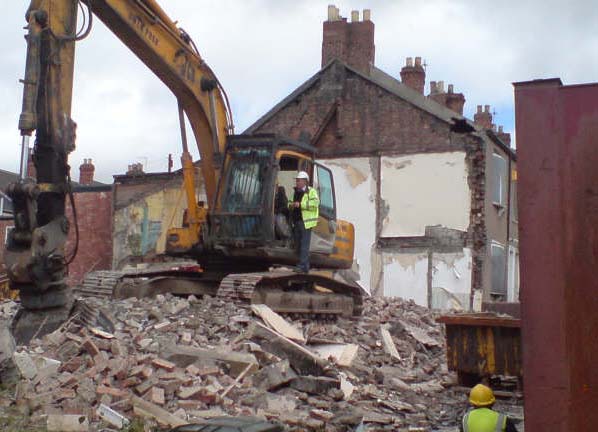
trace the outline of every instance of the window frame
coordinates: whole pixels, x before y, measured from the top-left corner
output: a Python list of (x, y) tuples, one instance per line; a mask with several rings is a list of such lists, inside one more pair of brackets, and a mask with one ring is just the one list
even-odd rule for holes
[[(320, 201), (319, 211), (320, 215), (328, 219), (332, 220), (336, 220), (336, 197), (334, 183), (334, 179), (332, 171), (324, 165), (315, 162), (314, 171), (316, 173), (315, 180), (312, 185), (318, 192), (319, 197)], [(322, 196), (320, 186), (320, 168), (327, 173), (330, 180), (330, 185), (332, 200), (332, 208), (322, 206)]]
[[(497, 184), (492, 184), (493, 189), (492, 192), (492, 204), (500, 209), (504, 208), (506, 205), (508, 184), (507, 186), (507, 181), (508, 165), (505, 157), (493, 150), (493, 160), (492, 167), (493, 177), (493, 181), (496, 176), (498, 180)], [(496, 161), (497, 159), (500, 160), (504, 168), (503, 172), (499, 171)], [(495, 190), (496, 186), (498, 189), (498, 193), (499, 201), (495, 201)]]
[[(490, 244), (490, 249), (491, 275), (490, 294), (496, 296), (503, 296), (506, 298), (508, 295), (508, 279), (507, 281), (508, 276), (505, 271), (508, 264), (506, 261), (508, 258), (506, 246), (499, 242), (494, 240), (492, 240)], [(495, 267), (494, 256), (493, 252), (495, 248), (502, 250), (503, 261), (502, 266), (501, 272), (502, 276), (502, 291), (496, 291), (494, 281)]]
[(4, 245), (7, 245), (8, 243), (8, 236), (9, 232), (10, 232), (15, 229), (14, 225), (10, 225), (12, 226), (6, 226), (5, 228)]

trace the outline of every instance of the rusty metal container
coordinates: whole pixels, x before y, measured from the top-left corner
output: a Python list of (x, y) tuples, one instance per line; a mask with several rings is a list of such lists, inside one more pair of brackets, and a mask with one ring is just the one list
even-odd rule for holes
[(468, 386), (473, 385), (482, 379), (494, 375), (502, 375), (522, 378), (522, 365), (520, 320), (514, 318), (485, 313), (479, 314), (463, 314), (447, 315), (437, 318), (437, 322), (446, 324), (447, 361), (449, 370), (457, 372), (460, 384)]

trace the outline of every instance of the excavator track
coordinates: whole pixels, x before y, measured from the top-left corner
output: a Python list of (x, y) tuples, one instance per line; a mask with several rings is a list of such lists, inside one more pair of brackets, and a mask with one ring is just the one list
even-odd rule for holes
[(148, 297), (168, 293), (183, 295), (193, 295), (215, 294), (217, 285), (205, 279), (200, 268), (197, 264), (181, 263), (182, 264), (153, 265), (144, 269), (135, 268), (117, 271), (101, 270), (88, 273), (83, 280), (82, 284), (73, 288), (73, 292), (76, 297), (88, 297), (104, 299), (114, 298), (119, 299), (131, 297)]
[(229, 274), (221, 282), (216, 296), (229, 299), (236, 299), (255, 304), (259, 303), (268, 305), (272, 309), (280, 314), (304, 315), (321, 317), (338, 316), (360, 316), (363, 310), (363, 297), (365, 293), (361, 288), (323, 275), (306, 273), (297, 273), (290, 271), (276, 270), (267, 272)]

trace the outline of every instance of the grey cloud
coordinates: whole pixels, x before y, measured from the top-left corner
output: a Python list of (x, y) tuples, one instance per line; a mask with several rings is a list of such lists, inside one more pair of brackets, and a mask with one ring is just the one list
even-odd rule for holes
[[(496, 121), (512, 132), (513, 118), (513, 81), (560, 75), (565, 83), (595, 81), (598, 74), (598, 33), (596, 27), (598, 10), (590, 1), (553, 1), (429, 0), (418, 2), (403, 0), (389, 1), (245, 0), (171, 0), (160, 2), (167, 13), (191, 34), (205, 59), (215, 71), (227, 90), (233, 106), (237, 133), (244, 129), (320, 68), (322, 22), (326, 17), (328, 3), (336, 3), (344, 17), (353, 9), (371, 8), (376, 28), (376, 64), (397, 77), (406, 57), (420, 55), (426, 59), (428, 80), (444, 80), (466, 95), (466, 114), (472, 115), (477, 104), (491, 104), (497, 112)], [(78, 148), (71, 158), (71, 165), (77, 167), (83, 158), (93, 157), (99, 180), (111, 181), (111, 174), (124, 172), (129, 162), (146, 162), (150, 170), (165, 170), (167, 153), (173, 153), (177, 162), (180, 145), (175, 98), (99, 21), (95, 21), (91, 36), (77, 46), (73, 115), (78, 124)], [(16, 129), (21, 88), (17, 81), (23, 74), (25, 47), (23, 39), (23, 14), (29, 1), (5, 2), (0, 36), (10, 49), (0, 52), (0, 139), (4, 147), (0, 168), (13, 170), (18, 164), (18, 133)]]

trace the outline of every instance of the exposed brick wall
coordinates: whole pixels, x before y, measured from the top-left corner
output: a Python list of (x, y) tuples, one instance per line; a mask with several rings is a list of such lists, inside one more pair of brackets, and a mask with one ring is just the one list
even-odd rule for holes
[(469, 171), (468, 176), (468, 182), (471, 192), (470, 226), (468, 232), (468, 243), (472, 250), (472, 290), (481, 290), (484, 286), (484, 265), (487, 259), (486, 246), (487, 241), (485, 212), (486, 180), (486, 151), (484, 142), (469, 136), (464, 138)]
[[(70, 285), (80, 283), (86, 273), (93, 270), (110, 269), (112, 261), (112, 191), (95, 192), (76, 192), (74, 196), (78, 219), (79, 231), (79, 244), (77, 256), (69, 267), (68, 281)], [(71, 227), (66, 247), (67, 254), (71, 253), (75, 246), (75, 229), (71, 205), (67, 200), (66, 213), (71, 223)]]
[(355, 74), (340, 64), (336, 64), (324, 71), (319, 81), (296, 100), (289, 104), (255, 131), (256, 133), (271, 132), (298, 138), (302, 132), (307, 132), (312, 138), (322, 126), (322, 122), (334, 103), (339, 103), (336, 112), (315, 144), (318, 149), (318, 157), (325, 158), (355, 156), (366, 156), (378, 152), (405, 154), (462, 150), (462, 146), (452, 138), (448, 124)]

